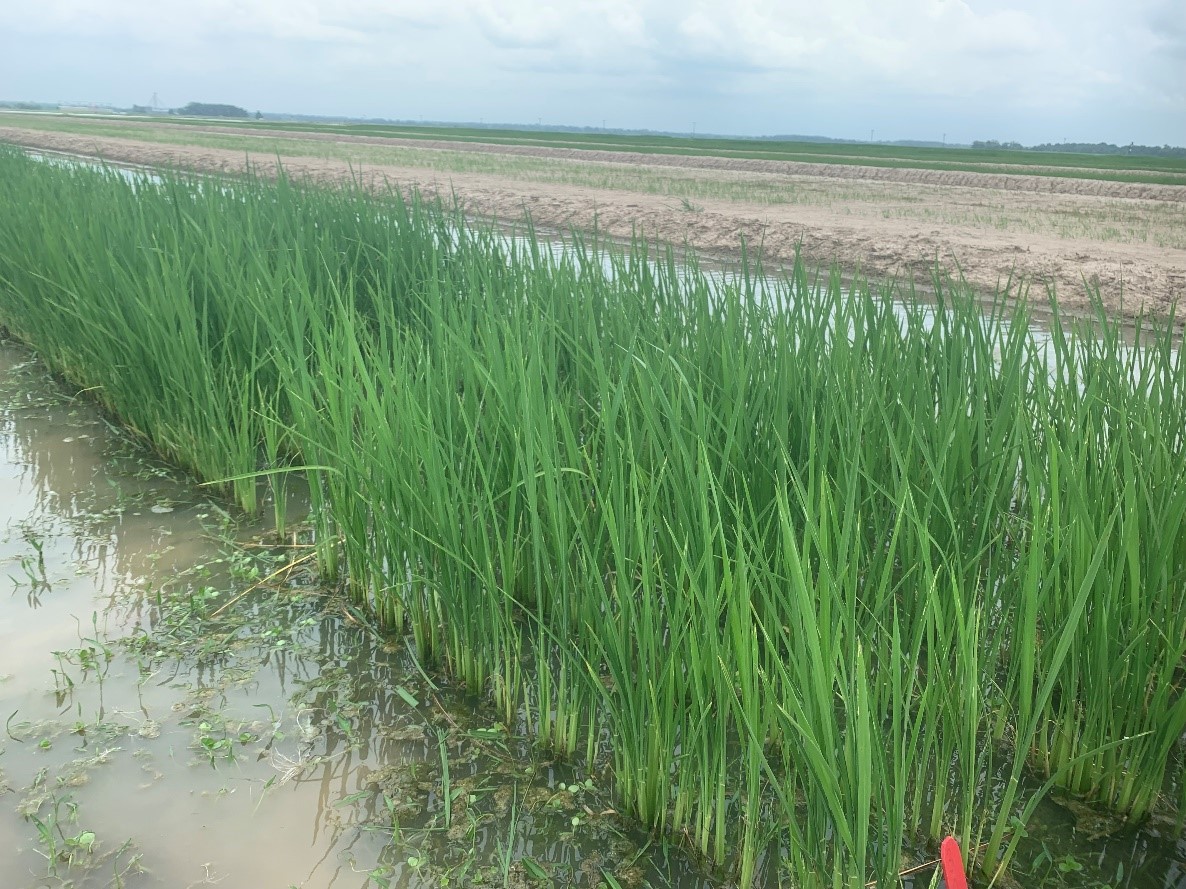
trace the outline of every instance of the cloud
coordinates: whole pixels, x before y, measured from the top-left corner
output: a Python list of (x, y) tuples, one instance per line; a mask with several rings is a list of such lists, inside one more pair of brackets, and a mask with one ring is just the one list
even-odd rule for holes
[(497, 3), (488, 0), (478, 3), (474, 12), (479, 28), (489, 41), (497, 46), (512, 48), (553, 48), (563, 35), (569, 19), (554, 5), (543, 5), (517, 0)]
[(203, 0), (194, 3), (187, 0), (45, 0), (37, 4), (14, 4), (0, 13), (0, 22), (18, 31), (65, 38), (76, 36), (111, 36), (158, 41), (184, 40), (190, 42), (228, 37), (246, 37), (272, 41), (361, 42), (397, 26), (440, 27), (451, 18), (446, 6), (411, 0)]
[(241, 83), (260, 107), (278, 109), (399, 114), (406, 105), (437, 119), (454, 115), (578, 121), (587, 112), (596, 120), (630, 108), (631, 125), (665, 127), (668, 121), (698, 119), (704, 128), (780, 129), (789, 113), (811, 107), (838, 111), (817, 118), (822, 124), (848, 116), (867, 131), (870, 110), (904, 122), (933, 119), (938, 130), (957, 117), (972, 126), (1016, 119), (1077, 133), (1073, 124), (1106, 129), (1109, 115), (1186, 142), (1186, 94), (1186, 23), (1176, 0), (928, 0), (398, 0), (44, 0), (0, 3), (0, 83), (26, 92), (14, 98), (54, 95), (114, 97), (131, 82), (159, 84), (162, 94), (200, 92), (204, 82)]
[(805, 73), (823, 83), (875, 82), (880, 85), (908, 86), (942, 93), (974, 84), (984, 78), (985, 58), (1040, 54), (1047, 46), (1040, 23), (1029, 13), (1010, 9), (978, 13), (962, 0), (858, 0), (846, 3), (781, 3), (770, 0), (738, 0), (730, 4), (697, 0), (676, 28), (684, 54), (731, 64), (741, 69)]

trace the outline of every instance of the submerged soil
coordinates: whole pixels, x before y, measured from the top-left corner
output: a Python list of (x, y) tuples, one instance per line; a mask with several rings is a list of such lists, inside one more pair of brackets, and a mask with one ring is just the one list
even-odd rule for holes
[[(737, 886), (726, 874), (707, 875), (670, 844), (650, 840), (614, 811), (609, 776), (603, 766), (588, 771), (550, 756), (528, 739), (525, 723), (500, 724), (490, 705), (423, 673), (407, 653), (407, 639), (375, 632), (365, 615), (313, 580), (300, 531), (280, 539), (257, 524), (237, 521), (184, 476), (149, 455), (81, 396), (55, 381), (28, 350), (0, 339), (0, 583), (0, 717), (0, 888), (14, 889), (195, 889), (199, 887), (299, 886), (305, 889), (544, 889), (708, 889)], [(1184, 885), (1186, 846), (1164, 821), (1129, 827), (1074, 798), (1058, 794), (1038, 807), (1005, 887), (1156, 889)], [(904, 889), (930, 887), (933, 862), (902, 881)], [(782, 885), (774, 853), (754, 889)]]
[(178, 889), (300, 886), (304, 889), (413, 889), (544, 886), (705, 889), (720, 885), (685, 855), (648, 853), (649, 839), (613, 811), (607, 775), (556, 760), (525, 738), (526, 726), (497, 723), (490, 708), (422, 672), (408, 655), (404, 639), (378, 633), (350, 603), (314, 582), (302, 533), (279, 536), (229, 513), (183, 475), (148, 454), (83, 397), (53, 379), (32, 353), (0, 337), (0, 719), (0, 886), (4, 889)]
[[(743, 242), (770, 262), (790, 262), (798, 252), (813, 263), (837, 263), (843, 271), (878, 278), (905, 278), (926, 285), (936, 269), (959, 275), (987, 292), (1009, 282), (1044, 301), (1047, 288), (1054, 288), (1063, 309), (1088, 310), (1096, 291), (1106, 310), (1117, 316), (1166, 315), (1186, 293), (1186, 185), (1154, 185), (1069, 178), (610, 152), (592, 150), (428, 141), (304, 132), (289, 135), (311, 144), (326, 143), (328, 156), (284, 154), (279, 160), (291, 175), (328, 183), (357, 179), (375, 188), (395, 187), (458, 200), (470, 214), (515, 224), (529, 215), (535, 226), (551, 229), (593, 229), (613, 237), (644, 236), (717, 256), (737, 256)], [(0, 141), (133, 164), (180, 167), (204, 172), (237, 173), (250, 166), (267, 175), (277, 170), (277, 154), (265, 141), (287, 135), (215, 126), (203, 128), (137, 124), (128, 128), (128, 138), (0, 127)], [(553, 163), (603, 164), (610, 186), (596, 187), (542, 179), (537, 172), (489, 173), (434, 169), (430, 161), (421, 166), (369, 163), (362, 167), (341, 155), (363, 145), (414, 147), (424, 155), (464, 152), (553, 159)], [(747, 199), (682, 199), (661, 192), (632, 190), (612, 181), (613, 170), (654, 170), (657, 182), (678, 170), (681, 176), (744, 183)], [(196, 133), (218, 133), (258, 137), (260, 151), (179, 144)], [(810, 201), (769, 203), (763, 192), (799, 182), (811, 191)], [(145, 132), (176, 134), (177, 144), (135, 138)], [(1132, 220), (1150, 221), (1136, 232)]]
[[(309, 888), (586, 886), (592, 889), (706, 889), (729, 881), (703, 874), (665, 843), (649, 841), (615, 813), (604, 758), (588, 771), (554, 759), (532, 743), (523, 717), (501, 723), (489, 706), (423, 673), (406, 653), (408, 640), (375, 632), (366, 615), (315, 582), (307, 567), (308, 535), (277, 535), (231, 516), (184, 477), (142, 451), (74, 390), (58, 386), (25, 349), (0, 342), (0, 575), (12, 588), (0, 601), (0, 712), (7, 717), (0, 749), (0, 884), (14, 889), (298, 885)], [(1128, 827), (1065, 795), (1044, 803), (1027, 829), (1011, 886), (1146, 889), (1181, 885), (1186, 849), (1167, 822)], [(765, 887), (779, 883), (776, 845), (763, 872)], [(930, 886), (930, 868), (905, 886)]]

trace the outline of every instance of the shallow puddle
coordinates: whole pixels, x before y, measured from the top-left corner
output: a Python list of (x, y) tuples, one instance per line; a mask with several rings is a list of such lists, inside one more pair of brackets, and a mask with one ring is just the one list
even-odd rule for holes
[(25, 349), (0, 342), (0, 711), (6, 723), (0, 749), (0, 887), (227, 887), (616, 886), (710, 886), (685, 858), (634, 831), (613, 813), (600, 779), (553, 761), (477, 704), (436, 686), (417, 670), (402, 643), (367, 630), (365, 617), (311, 582), (299, 536), (264, 543), (263, 529), (240, 525), (190, 481), (154, 460), (106, 422), (93, 406), (53, 381)]

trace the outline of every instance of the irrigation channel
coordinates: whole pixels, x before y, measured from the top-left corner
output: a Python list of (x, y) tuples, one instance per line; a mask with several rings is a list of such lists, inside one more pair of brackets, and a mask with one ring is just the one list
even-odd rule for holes
[[(760, 267), (714, 277), (637, 242), (622, 248), (575, 235), (567, 251), (504, 235), (413, 199), (247, 178), (209, 189), (196, 179), (47, 164), (0, 150), (0, 321), (70, 387), (48, 396), (22, 356), (10, 424), (80, 422), (83, 433), (53, 434), (54, 447), (92, 448), (110, 417), (171, 464), (208, 483), (206, 501), (139, 451), (114, 459), (115, 494), (91, 478), (48, 483), (62, 459), (10, 444), (17, 482), (8, 540), (14, 579), (2, 700), (15, 702), (0, 763), (23, 821), (9, 817), (19, 864), (40, 861), (43, 880), (169, 881), (170, 854), (225, 867), (237, 884), (275, 884), (272, 842), (286, 864), (301, 857), (273, 833), (304, 811), (305, 875), (377, 884), (693, 885), (698, 881), (843, 889), (932, 882), (931, 871), (901, 877), (952, 833), (967, 850), (974, 885), (1180, 885), (1186, 633), (1186, 380), (1173, 322), (1142, 329), (1052, 317), (1044, 337), (1033, 337), (1025, 301), (983, 300), (944, 280), (928, 300), (795, 270), (764, 279)], [(160, 844), (150, 841), (179, 796), (189, 812)], [(294, 486), (307, 482), (308, 523), (295, 525)], [(703, 878), (681, 868), (677, 847), (701, 859)], [(143, 837), (117, 829), (150, 811)], [(120, 806), (96, 822), (105, 788)], [(268, 514), (273, 536), (248, 521)], [(129, 807), (134, 792), (163, 800)]]

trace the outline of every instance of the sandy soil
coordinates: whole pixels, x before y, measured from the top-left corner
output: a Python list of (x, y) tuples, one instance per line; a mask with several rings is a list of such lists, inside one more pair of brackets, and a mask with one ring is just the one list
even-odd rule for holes
[[(1018, 173), (976, 172), (787, 161), (750, 158), (651, 154), (574, 147), (570, 148), (386, 137), (274, 129), (264, 130), (218, 125), (203, 126), (138, 122), (127, 127), (173, 131), (183, 142), (186, 133), (205, 132), (268, 140), (285, 137), (311, 142), (349, 143), (479, 153), (494, 153), (524, 157), (563, 159), (614, 164), (737, 172), (753, 172), (797, 177), (801, 176), (963, 187), (1056, 194), (1087, 195), (1186, 202), (1186, 175), (1181, 186), (1132, 183), (1063, 176), (1026, 175), (1024, 171), (1053, 171), (1059, 168), (1017, 165)], [(1075, 172), (1074, 167), (1060, 172)]]
[[(1186, 222), (1186, 186), (1148, 185), (1030, 176), (635, 154), (466, 143), (425, 143), (420, 141), (299, 133), (301, 140), (414, 146), (445, 151), (488, 152), (683, 170), (690, 176), (740, 177), (782, 184), (799, 180), (835, 193), (834, 199), (810, 203), (764, 203), (704, 199), (689, 205), (668, 195), (540, 181), (519, 176), (464, 172), (441, 173), (424, 167), (369, 165), (362, 178), (378, 187), (413, 188), (448, 199), (455, 193), (470, 214), (516, 223), (528, 212), (537, 226), (554, 229), (593, 227), (610, 236), (629, 237), (632, 232), (717, 255), (736, 255), (743, 237), (750, 246), (761, 244), (767, 260), (791, 260), (798, 248), (810, 260), (877, 277), (908, 276), (925, 284), (937, 263), (947, 271), (960, 271), (972, 284), (991, 290), (1011, 276), (1041, 290), (1053, 284), (1065, 309), (1083, 309), (1089, 304), (1088, 287), (1097, 286), (1108, 309), (1118, 315), (1163, 314), (1186, 296), (1186, 253), (1178, 222)], [(276, 154), (267, 147), (255, 152), (5, 127), (0, 127), (0, 141), (144, 165), (174, 165), (206, 172), (237, 173), (249, 163), (264, 172), (276, 170)], [(1020, 231), (996, 222), (1004, 212), (1014, 219), (1110, 218), (1116, 214), (1160, 220), (1170, 233), (1151, 244), (1098, 226), (1070, 237), (1054, 226), (1034, 225), (1037, 231)], [(284, 155), (282, 164), (291, 175), (334, 183), (360, 173), (344, 159)], [(853, 197), (854, 179), (862, 180), (860, 197)], [(229, 127), (210, 127), (209, 132), (242, 132)]]

